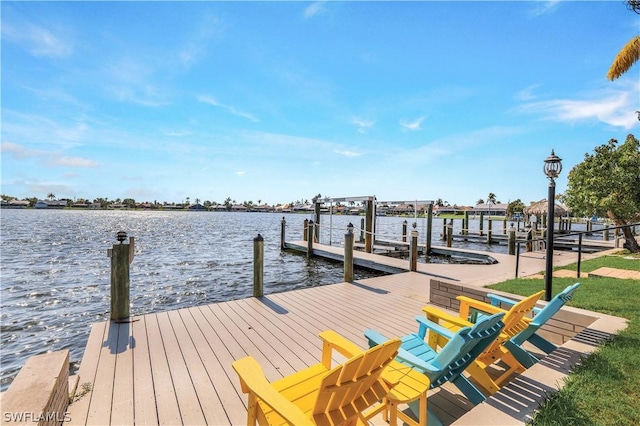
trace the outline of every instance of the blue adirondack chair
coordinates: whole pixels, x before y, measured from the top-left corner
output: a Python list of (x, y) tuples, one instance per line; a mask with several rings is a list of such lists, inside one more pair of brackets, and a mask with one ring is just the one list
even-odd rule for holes
[[(524, 367), (528, 368), (539, 361), (536, 356), (522, 347), (526, 340), (547, 354), (557, 349), (557, 346), (537, 334), (537, 331), (569, 301), (570, 301), (581, 283), (576, 283), (567, 287), (550, 301), (543, 308), (533, 308), (533, 318), (524, 318), (527, 324), (526, 328), (506, 342), (505, 346)], [(491, 305), (498, 307), (502, 306), (508, 309), (519, 301), (490, 293), (487, 295), (491, 301)]]
[[(462, 373), (493, 341), (499, 334), (504, 325), (502, 322), (503, 312), (479, 319), (472, 327), (462, 327), (455, 333), (433, 322), (422, 316), (416, 316), (419, 326), (418, 332), (403, 337), (401, 347), (396, 358), (400, 362), (410, 366), (426, 375), (430, 380), (430, 387), (435, 388), (442, 385), (448, 381), (456, 385), (467, 398), (475, 405), (485, 400), (486, 396), (472, 383)], [(438, 353), (426, 343), (428, 329), (450, 339)], [(367, 329), (365, 335), (371, 348), (390, 340), (375, 330)], [(440, 424), (438, 418), (429, 411), (429, 425)], [(410, 404), (411, 409), (415, 412), (415, 407)]]

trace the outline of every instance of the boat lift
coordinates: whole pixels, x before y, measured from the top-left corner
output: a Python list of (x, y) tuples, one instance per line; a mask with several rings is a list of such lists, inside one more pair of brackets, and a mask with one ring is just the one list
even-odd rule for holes
[[(329, 204), (330, 223), (329, 227), (332, 228), (333, 203), (342, 203), (361, 202), (365, 208), (365, 224), (364, 228), (365, 234), (365, 252), (370, 253), (372, 252), (375, 239), (375, 219), (377, 216), (377, 206), (382, 205), (389, 205), (412, 204), (414, 207), (414, 218), (417, 222), (417, 205), (422, 204), (429, 206), (433, 206), (434, 200), (387, 201), (378, 201), (374, 195), (369, 196), (339, 197), (332, 197), (318, 198), (315, 202), (314, 211), (315, 223), (320, 223), (321, 206)], [(314, 233), (317, 240), (319, 237), (319, 228), (317, 226)], [(331, 232), (329, 232), (330, 238), (329, 245), (331, 245)]]

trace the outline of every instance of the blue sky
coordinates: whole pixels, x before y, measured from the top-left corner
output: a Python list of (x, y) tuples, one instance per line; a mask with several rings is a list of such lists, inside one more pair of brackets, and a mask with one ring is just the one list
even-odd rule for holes
[(640, 109), (640, 63), (613, 83), (605, 77), (616, 53), (640, 30), (640, 17), (627, 9), (623, 1), (537, 2), (2, 2), (2, 194), (44, 198), (51, 192), (60, 198), (133, 198), (138, 201), (181, 202), (187, 198), (223, 202), (225, 198), (273, 204), (312, 198), (316, 193), (333, 197), (376, 195), (379, 200), (442, 199), (453, 204), (471, 204), (493, 192), (502, 203), (519, 198), (526, 203), (547, 197), (547, 182), (541, 167), (552, 149), (564, 161), (556, 192), (565, 191), (567, 172), (597, 146), (613, 138), (623, 141), (628, 133), (640, 134), (635, 111)]

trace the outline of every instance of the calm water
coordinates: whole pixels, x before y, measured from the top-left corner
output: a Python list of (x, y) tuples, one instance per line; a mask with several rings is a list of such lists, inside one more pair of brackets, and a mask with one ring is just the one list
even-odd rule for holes
[[(1, 391), (5, 389), (29, 356), (53, 350), (69, 349), (72, 364), (76, 365), (81, 359), (91, 323), (108, 320), (110, 305), (110, 261), (106, 251), (114, 244), (116, 231), (123, 230), (135, 238), (135, 258), (131, 266), (131, 314), (136, 315), (252, 296), (253, 275), (253, 239), (259, 232), (264, 238), (264, 290), (266, 294), (300, 288), (342, 282), (342, 265), (313, 259), (308, 263), (305, 257), (280, 251), (280, 223), (283, 215), (268, 213), (170, 212), (35, 210), (1, 210), (1, 314)], [(341, 246), (348, 222), (354, 223), (359, 236), (360, 216), (322, 216), (321, 243)], [(403, 217), (377, 217), (376, 229), (381, 238), (401, 239)], [(311, 215), (284, 215), (287, 222), (287, 240), (302, 240), (302, 222)], [(463, 244), (472, 249), (505, 252), (506, 246), (480, 244)], [(433, 244), (439, 245), (442, 220), (434, 219)], [(426, 219), (417, 219), (420, 243), (424, 242)], [(356, 271), (356, 279), (375, 275), (364, 271)], [(494, 224), (495, 233), (502, 225)], [(415, 220), (408, 217), (409, 226)]]

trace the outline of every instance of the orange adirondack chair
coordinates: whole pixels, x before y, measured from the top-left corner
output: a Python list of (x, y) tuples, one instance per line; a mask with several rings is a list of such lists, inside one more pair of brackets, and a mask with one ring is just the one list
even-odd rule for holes
[(342, 347), (350, 348), (353, 343), (333, 331), (326, 331), (319, 334), (323, 341), (322, 362), (271, 383), (265, 377), (261, 367), (255, 359), (249, 356), (236, 361), (232, 364), (240, 379), (243, 392), (249, 394), (247, 425), (310, 425), (341, 425), (348, 426), (367, 423), (363, 412), (386, 397), (393, 385), (380, 377), (384, 369), (396, 356), (401, 343), (399, 339), (394, 339), (352, 357), (342, 364), (331, 368), (332, 350), (350, 356)]
[[(469, 320), (478, 312), (484, 312), (492, 314), (500, 312), (505, 312), (503, 320), (504, 326), (501, 333), (473, 363), (468, 366), (466, 370), (473, 380), (490, 394), (495, 393), (499, 389), (501, 384), (514, 373), (521, 373), (526, 369), (504, 345), (514, 336), (521, 332), (527, 327), (527, 323), (521, 320), (534, 309), (537, 302), (544, 293), (544, 290), (528, 297), (515, 304), (506, 312), (491, 305), (465, 296), (458, 296), (460, 307), (458, 316), (451, 315), (432, 306), (422, 308), (428, 319), (454, 331), (464, 327), (470, 327), (474, 324)], [(434, 349), (444, 346), (448, 340), (441, 335), (429, 332), (428, 344)], [(495, 379), (490, 376), (487, 371), (488, 367), (499, 361), (505, 362), (507, 368)]]

